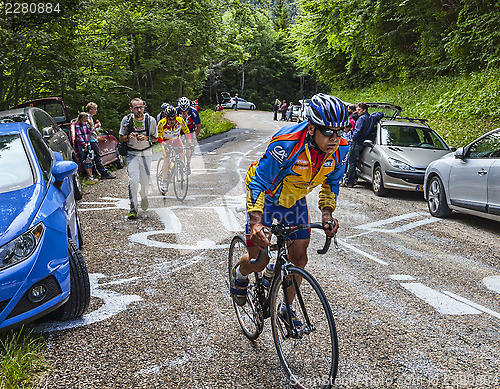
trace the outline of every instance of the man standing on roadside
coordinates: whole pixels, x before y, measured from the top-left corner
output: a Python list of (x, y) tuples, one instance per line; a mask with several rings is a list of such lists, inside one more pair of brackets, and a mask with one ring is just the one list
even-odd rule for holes
[(102, 162), (99, 150), (98, 135), (99, 135), (97, 131), (101, 126), (100, 120), (94, 121), (93, 117), (97, 112), (97, 104), (93, 102), (89, 102), (86, 106), (85, 109), (88, 114), (88, 121), (92, 129), (90, 136), (90, 146), (94, 153), (94, 164), (102, 179), (113, 179), (117, 177), (109, 173), (102, 163)]
[(234, 99), (235, 103), (234, 108), (235, 111), (237, 111), (238, 105), (238, 100), (239, 102), (238, 95), (236, 92)]
[(128, 215), (128, 219), (136, 219), (138, 210), (138, 192), (140, 183), (141, 206), (142, 210), (147, 210), (149, 204), (147, 198), (150, 176), (150, 171), (152, 160), (152, 143), (157, 142), (157, 128), (155, 119), (145, 112), (145, 104), (143, 100), (139, 98), (135, 98), (130, 101), (130, 109), (132, 113), (125, 116), (122, 120), (120, 128), (120, 142), (128, 142), (128, 150), (126, 158), (127, 170), (129, 177), (129, 188), (130, 210)]
[(363, 142), (370, 137), (371, 132), (373, 128), (380, 120), (384, 116), (384, 112), (377, 112), (373, 114), (368, 113), (368, 107), (366, 103), (360, 102), (357, 107), (357, 112), (359, 116), (353, 131), (352, 140), (350, 143), (348, 161), (348, 166), (347, 181), (341, 185), (345, 187), (354, 187), (356, 180), (356, 163), (360, 154), (364, 147)]
[(278, 120), (277, 117), (278, 111), (280, 107), (280, 102), (277, 97), (276, 99), (273, 106), (273, 114), (274, 112), (273, 120)]

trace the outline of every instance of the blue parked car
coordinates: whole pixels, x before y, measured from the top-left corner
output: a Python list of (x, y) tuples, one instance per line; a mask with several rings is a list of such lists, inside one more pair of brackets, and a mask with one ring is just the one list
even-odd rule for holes
[(86, 266), (79, 248), (82, 244), (81, 233), (74, 196), (72, 177), (78, 166), (72, 161), (64, 161), (60, 153), (51, 151), (39, 132), (26, 123), (0, 123), (0, 332), (34, 320), (50, 313), (51, 318), (64, 321), (82, 316), (88, 307), (90, 299), (90, 285)]

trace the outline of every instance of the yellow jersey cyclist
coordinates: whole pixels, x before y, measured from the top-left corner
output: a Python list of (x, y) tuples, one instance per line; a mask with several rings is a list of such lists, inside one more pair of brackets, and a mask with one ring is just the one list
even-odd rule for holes
[[(163, 185), (166, 185), (168, 169), (170, 165), (170, 158), (174, 156), (167, 153), (167, 146), (171, 146), (171, 150), (179, 155), (182, 161), (184, 158), (184, 145), (180, 136), (185, 136), (185, 142), (186, 146), (190, 146), (192, 137), (185, 121), (181, 117), (177, 116), (177, 110), (171, 105), (167, 105), (164, 109), (165, 118), (161, 119), (157, 126), (158, 138), (158, 142), (162, 144), (165, 161), (163, 165), (162, 175), (164, 183)], [(168, 190), (165, 186), (162, 190)]]
[[(237, 304), (243, 306), (246, 302), (248, 274), (263, 271), (269, 261), (266, 255), (260, 263), (251, 263), (249, 259), (257, 257), (259, 250), (271, 245), (264, 229), (270, 226), (275, 218), (281, 224), (296, 225), (309, 222), (308, 208), (305, 196), (317, 186), (321, 185), (318, 204), (322, 214), (322, 221), (327, 229), (329, 222), (334, 221), (333, 228), (324, 232), (331, 238), (338, 228), (338, 221), (332, 217), (339, 191), (339, 184), (344, 174), (349, 144), (341, 137), (350, 120), (346, 105), (336, 97), (320, 93), (312, 96), (307, 115), (308, 120), (302, 123), (283, 127), (274, 135), (261, 159), (251, 165), (245, 179), (247, 190), (247, 221), (246, 226), (247, 252), (233, 269), (230, 289), (232, 297)], [(308, 260), (307, 253), (310, 237), (310, 230), (303, 230), (291, 235), (288, 250), (290, 262), (304, 269)], [(288, 322), (286, 307), (282, 301), (278, 314), (284, 321)], [(302, 326), (290, 306), (295, 326)], [(295, 296), (290, 294), (288, 301), (292, 302)]]

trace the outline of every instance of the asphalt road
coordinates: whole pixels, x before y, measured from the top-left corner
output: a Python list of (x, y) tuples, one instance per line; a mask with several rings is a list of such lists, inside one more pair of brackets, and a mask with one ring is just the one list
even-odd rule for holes
[[(225, 114), (239, 127), (225, 135), (202, 142), (193, 160), (188, 196), (182, 203), (176, 200), (171, 188), (165, 199), (160, 196), (154, 184), (150, 189), (150, 208), (133, 221), (128, 221), (127, 174), (125, 169), (117, 171), (117, 179), (98, 182), (87, 189), (79, 205), (85, 245), (82, 251), (91, 276), (92, 298), (90, 310), (80, 321), (49, 324), (37, 328), (46, 334), (50, 369), (37, 377), (36, 388), (278, 388), (287, 387), (272, 341), (269, 322), (258, 340), (252, 343), (243, 336), (235, 317), (226, 286), (226, 266), (227, 248), (232, 236), (242, 232), (245, 215), (236, 210), (244, 205), (245, 195), (243, 177), (251, 162), (260, 157), (270, 137), (284, 123), (272, 121), (272, 113), (249, 111), (229, 111)], [(464, 215), (455, 215), (449, 219), (432, 219), (420, 193), (392, 193), (386, 198), (377, 198), (368, 185), (342, 189), (335, 214), (340, 222), (339, 251), (332, 248), (326, 256), (318, 256), (313, 249), (323, 245), (323, 233), (313, 232), (308, 269), (321, 283), (334, 312), (340, 344), (340, 361), (336, 387), (344, 388), (499, 388), (500, 381), (500, 224)], [(319, 219), (316, 189), (308, 196), (312, 219)]]

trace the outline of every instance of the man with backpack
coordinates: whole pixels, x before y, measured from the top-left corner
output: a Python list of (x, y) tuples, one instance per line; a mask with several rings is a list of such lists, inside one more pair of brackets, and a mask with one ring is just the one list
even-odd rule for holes
[(127, 153), (126, 158), (127, 170), (129, 177), (129, 188), (130, 210), (128, 215), (128, 219), (136, 219), (138, 211), (138, 192), (140, 183), (141, 206), (142, 210), (146, 210), (149, 206), (147, 196), (150, 177), (150, 171), (152, 160), (152, 144), (157, 141), (157, 133), (156, 120), (147, 113), (145, 113), (145, 104), (143, 100), (139, 98), (133, 98), (130, 103), (131, 114), (126, 115), (122, 120), (120, 128), (120, 142), (127, 142)]

